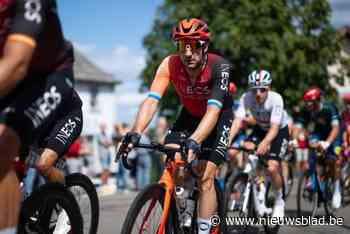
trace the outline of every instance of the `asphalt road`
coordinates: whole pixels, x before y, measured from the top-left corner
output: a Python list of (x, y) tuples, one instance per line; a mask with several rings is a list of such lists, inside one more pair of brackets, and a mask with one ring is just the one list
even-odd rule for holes
[[(125, 217), (129, 207), (132, 201), (136, 194), (134, 193), (130, 193), (126, 194), (117, 192), (116, 194), (102, 197), (100, 199), (100, 211), (99, 234), (119, 234)], [(344, 223), (340, 226), (309, 226), (305, 227), (295, 226), (282, 226), (279, 231), (279, 234), (285, 234), (289, 233), (294, 234), (306, 233), (311, 234), (327, 234), (331, 233), (342, 234), (350, 234), (350, 205), (343, 207), (337, 212), (337, 216), (343, 218)], [(290, 196), (287, 201), (286, 211), (286, 215), (291, 217), (295, 216), (296, 210), (296, 185), (294, 185), (294, 188)], [(252, 229), (252, 233), (263, 232), (263, 228), (259, 229)], [(319, 210), (319, 214), (323, 214), (323, 209), (322, 206)], [(240, 233), (234, 230), (231, 230), (230, 233)]]

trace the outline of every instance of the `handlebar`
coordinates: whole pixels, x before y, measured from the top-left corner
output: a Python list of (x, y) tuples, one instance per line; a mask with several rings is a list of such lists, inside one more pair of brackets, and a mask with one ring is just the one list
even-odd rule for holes
[[(180, 153), (181, 155), (181, 159), (186, 162), (187, 162), (187, 153), (183, 144), (180, 144), (180, 147), (178, 148), (167, 146), (164, 145), (159, 143), (153, 142), (149, 143), (151, 144), (147, 144), (139, 143), (140, 144), (134, 146), (134, 148), (141, 148), (148, 149), (160, 152), (165, 154), (169, 157), (174, 158), (175, 153)], [(126, 152), (119, 149), (116, 155), (115, 162), (118, 162), (121, 158), (121, 161), (124, 167), (129, 170), (133, 169), (135, 166), (134, 164), (130, 162), (127, 158), (129, 152)], [(193, 164), (194, 166), (196, 160), (192, 160), (190, 163), (186, 164), (185, 168), (189, 170), (193, 177), (198, 178), (199, 176), (192, 170)], [(210, 152), (213, 150), (210, 148), (206, 148), (202, 147), (200, 152)]]

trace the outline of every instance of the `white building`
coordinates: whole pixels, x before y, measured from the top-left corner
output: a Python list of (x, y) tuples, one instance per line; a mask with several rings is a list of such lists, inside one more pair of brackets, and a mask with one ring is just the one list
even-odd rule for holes
[(97, 174), (100, 170), (100, 166), (97, 151), (97, 139), (96, 137), (99, 132), (99, 127), (101, 123), (107, 124), (108, 133), (111, 134), (113, 130), (113, 126), (116, 122), (117, 112), (117, 97), (115, 94), (116, 85), (120, 83), (110, 74), (105, 72), (93, 63), (79, 51), (75, 49), (75, 56), (74, 73), (76, 81), (76, 89), (82, 99), (83, 105), (83, 129), (81, 135), (87, 137), (93, 154), (89, 159), (90, 163), (95, 167), (92, 170)]
[(117, 109), (116, 102), (115, 87), (119, 82), (113, 78), (111, 74), (105, 72), (94, 64), (79, 51), (75, 50), (75, 63), (74, 72), (76, 80), (76, 88), (83, 101), (83, 107), (84, 125), (82, 135), (94, 135), (98, 133), (100, 123), (105, 123), (111, 129), (116, 120)]
[[(330, 84), (333, 87), (338, 91), (340, 98), (344, 95), (350, 94), (350, 78), (347, 73), (346, 75), (346, 70), (350, 70), (349, 68), (345, 69), (345, 66), (344, 68), (338, 60), (336, 63), (328, 67), (328, 71), (331, 76)], [(341, 56), (346, 59), (350, 59), (350, 26), (346, 26), (338, 30), (345, 36), (345, 40), (343, 45), (342, 46)], [(335, 81), (337, 76), (342, 76), (344, 77), (344, 81), (343, 83)]]

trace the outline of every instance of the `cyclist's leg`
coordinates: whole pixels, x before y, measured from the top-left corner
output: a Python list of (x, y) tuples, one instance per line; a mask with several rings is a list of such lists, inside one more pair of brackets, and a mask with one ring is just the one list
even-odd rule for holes
[(341, 167), (341, 163), (340, 159), (337, 158), (336, 151), (336, 147), (340, 146), (340, 142), (336, 141), (331, 145), (327, 151), (326, 158), (326, 166), (328, 167), (329, 171), (330, 174), (325, 176), (329, 176), (332, 177), (334, 191), (333, 189), (332, 205), (334, 209), (335, 207), (336, 209), (340, 208), (341, 204), (341, 198), (342, 200), (341, 193), (340, 183)]
[(8, 233), (15, 234), (15, 228), (17, 223), (19, 208), (20, 199), (20, 195), (19, 184), (15, 173), (12, 168), (12, 164), (15, 157), (18, 153), (20, 145), (20, 141), (18, 136), (16, 132), (12, 129), (8, 127), (1, 123), (0, 128), (0, 149), (1, 153), (0, 160), (0, 192), (1, 196), (0, 203), (0, 233), (5, 229), (7, 229)]
[(268, 155), (268, 162), (267, 160), (268, 167), (267, 169), (270, 176), (274, 191), (275, 195), (275, 204), (273, 210), (273, 217), (280, 217), (280, 218), (284, 216), (284, 206), (285, 206), (283, 198), (283, 179), (280, 173), (280, 163), (287, 151), (289, 134), (288, 136), (288, 128), (286, 127), (281, 129), (280, 129), (277, 135), (271, 144), (270, 151)]
[(56, 162), (59, 157), (63, 157), (65, 153), (73, 142), (79, 137), (82, 129), (82, 124), (83, 120), (81, 106), (81, 99), (77, 96), (73, 95), (71, 102), (66, 105), (62, 113), (65, 113), (57, 122), (47, 137), (47, 140), (45, 140), (44, 149), (37, 164), (37, 167), (40, 173), (48, 178), (49, 181), (54, 182), (64, 182), (64, 176), (63, 172), (56, 168), (55, 165)]
[(232, 124), (232, 111), (223, 111), (220, 116), (217, 123), (216, 127), (207, 139), (203, 144), (204, 147), (208, 146), (214, 150), (210, 154), (200, 155), (199, 158), (207, 161), (205, 165), (204, 173), (200, 179), (199, 185), (200, 191), (199, 200), (199, 204), (198, 211), (199, 209), (198, 222), (198, 233), (209, 233), (211, 225), (210, 221), (210, 217), (215, 214), (218, 206), (214, 182), (215, 172), (219, 165), (225, 161), (226, 150), (228, 145), (228, 141), (229, 131)]

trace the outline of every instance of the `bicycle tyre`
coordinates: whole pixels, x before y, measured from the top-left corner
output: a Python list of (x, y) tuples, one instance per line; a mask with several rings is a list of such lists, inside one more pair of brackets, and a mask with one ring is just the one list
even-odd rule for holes
[[(152, 184), (148, 186), (138, 194), (132, 203), (127, 214), (123, 224), (121, 234), (129, 234), (132, 232), (136, 219), (142, 208), (146, 203), (152, 199), (156, 199), (163, 207), (163, 201), (165, 193), (165, 190), (163, 186), (159, 184)], [(174, 196), (171, 199), (171, 204), (169, 209), (168, 220), (165, 227), (165, 234), (176, 234), (180, 233), (178, 224), (176, 202)]]
[[(272, 191), (271, 187), (271, 183), (270, 181), (266, 187), (265, 203), (266, 207), (271, 208), (273, 209), (275, 201), (275, 198), (270, 197), (269, 195), (271, 192)], [(263, 226), (266, 234), (274, 234), (278, 233), (279, 229), (280, 229), (280, 225), (278, 224), (274, 226), (270, 226), (266, 224), (266, 225), (264, 224)], [(283, 195), (283, 200), (286, 201), (285, 189), (284, 188), (284, 184), (283, 182), (282, 189), (283, 187), (282, 191)]]
[[(244, 194), (246, 188), (247, 190), (248, 176), (248, 175), (244, 173), (240, 173), (236, 174), (231, 174), (227, 181), (226, 185), (225, 186), (225, 193), (224, 197), (225, 201), (224, 217), (229, 217), (228, 213), (230, 212), (229, 208), (231, 197), (232, 190), (235, 188), (238, 183), (242, 184), (244, 188), (244, 191), (240, 191), (242, 197)], [(236, 232), (241, 233), (246, 233), (250, 227), (247, 225), (239, 226), (241, 225), (230, 225), (230, 229), (235, 229)], [(251, 207), (251, 203), (252, 201), (250, 195), (249, 195), (247, 207), (248, 211), (247, 217), (254, 216), (254, 210), (252, 205)], [(242, 212), (242, 208), (241, 206), (238, 212), (238, 217), (242, 217), (243, 213)], [(229, 229), (227, 225), (225, 232), (228, 233)]]
[[(90, 203), (90, 209), (91, 207), (90, 214), (91, 214), (90, 219), (90, 224), (88, 229), (86, 229), (85, 225), (86, 219), (84, 215), (85, 212), (81, 211), (83, 218), (83, 222), (84, 234), (96, 234), (98, 229), (99, 219), (99, 201), (98, 197), (97, 192), (94, 185), (88, 177), (80, 173), (74, 173), (69, 175), (65, 177), (66, 183), (66, 187), (69, 188), (74, 186), (78, 186), (82, 188), (86, 193), (88, 196)], [(81, 203), (80, 205), (79, 201), (75, 195), (75, 193), (73, 193), (76, 199), (78, 204), (81, 209)]]
[[(304, 188), (304, 186), (303, 186), (307, 177), (309, 177), (308, 175), (304, 174), (303, 175), (299, 177), (298, 183), (297, 200), (297, 216), (299, 217), (303, 217), (302, 208), (301, 202)], [(312, 218), (315, 217), (318, 206), (318, 202), (319, 198), (318, 193), (316, 190), (312, 195), (313, 206), (310, 217)]]
[(34, 232), (28, 231), (29, 225), (33, 225), (33, 217), (39, 213), (40, 216), (36, 219), (37, 223), (34, 224), (40, 226), (34, 226), (37, 228), (35, 233), (42, 234), (48, 234), (53, 233), (49, 226), (51, 221), (52, 213), (51, 213), (55, 204), (57, 204), (64, 209), (69, 219), (71, 226), (71, 233), (76, 234), (83, 234), (83, 224), (82, 217), (80, 212), (79, 207), (72, 193), (65, 188), (62, 184), (56, 183), (48, 183), (36, 189), (28, 198), (23, 201), (22, 206), (20, 212), (18, 230), (18, 234), (23, 234), (32, 233)]
[[(288, 167), (289, 174), (288, 172), (289, 178), (287, 179), (287, 183), (288, 189), (286, 194), (285, 195), (285, 199), (286, 201), (289, 196), (293, 188), (294, 182), (294, 178), (293, 167), (289, 162)], [(290, 185), (288, 182), (291, 181)]]

